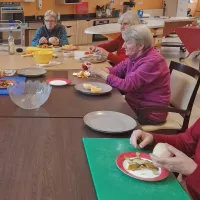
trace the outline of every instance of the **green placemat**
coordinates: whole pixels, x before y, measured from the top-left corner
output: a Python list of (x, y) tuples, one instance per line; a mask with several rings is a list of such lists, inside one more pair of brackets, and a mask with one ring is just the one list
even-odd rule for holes
[(188, 200), (190, 199), (186, 193), (172, 174), (166, 179), (161, 181), (155, 182), (147, 182), (138, 180), (130, 177), (121, 172), (117, 167), (115, 163), (115, 160), (118, 155), (124, 152), (135, 151), (140, 151), (133, 148), (130, 144), (128, 139), (104, 139), (88, 138), (84, 138), (83, 141), (84, 146), (88, 161), (98, 200), (180, 200)]

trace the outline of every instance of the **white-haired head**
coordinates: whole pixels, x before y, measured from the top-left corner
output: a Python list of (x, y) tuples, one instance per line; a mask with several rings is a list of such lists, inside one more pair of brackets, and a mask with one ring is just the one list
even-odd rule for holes
[(122, 33), (122, 36), (125, 41), (131, 41), (136, 44), (142, 46), (144, 46), (143, 50), (145, 50), (152, 47), (153, 45), (153, 36), (149, 28), (145, 25), (139, 24), (141, 25), (135, 25), (128, 28)]
[(44, 17), (50, 16), (55, 18), (56, 21), (57, 19), (57, 14), (52, 10), (47, 10), (44, 15)]
[(137, 12), (130, 11), (126, 11), (128, 12), (123, 13), (118, 20), (118, 23), (122, 24), (123, 20), (124, 20), (128, 21), (130, 26), (134, 25), (141, 24), (141, 23), (140, 19), (136, 13)]

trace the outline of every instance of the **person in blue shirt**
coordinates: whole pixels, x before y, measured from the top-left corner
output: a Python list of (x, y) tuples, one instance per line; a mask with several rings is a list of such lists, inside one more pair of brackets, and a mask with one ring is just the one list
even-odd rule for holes
[(38, 28), (34, 37), (32, 41), (31, 46), (36, 46), (42, 44), (51, 44), (55, 46), (62, 46), (68, 44), (68, 42), (66, 28), (65, 26), (57, 24), (57, 16), (55, 12), (51, 10), (47, 10), (44, 16), (44, 23), (46, 24)]

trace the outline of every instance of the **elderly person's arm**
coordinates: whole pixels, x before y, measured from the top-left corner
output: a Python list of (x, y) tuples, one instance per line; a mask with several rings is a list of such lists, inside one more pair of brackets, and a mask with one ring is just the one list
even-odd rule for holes
[[(185, 133), (176, 135), (166, 135), (154, 134), (153, 136), (156, 144), (157, 143), (162, 142), (167, 143), (173, 146), (179, 150), (187, 155), (187, 156), (192, 157), (195, 153), (198, 143), (200, 139), (200, 118), (191, 128), (187, 129)], [(192, 194), (193, 192), (192, 190), (196, 191), (199, 195), (200, 197), (200, 158), (198, 163), (196, 158), (197, 165), (196, 169), (190, 174), (185, 178), (186, 183), (188, 187), (189, 192)], [(190, 169), (190, 166), (186, 168)], [(186, 160), (186, 158), (183, 159)]]
[(123, 61), (116, 66), (114, 67), (103, 67), (99, 68), (101, 67), (91, 66), (93, 65), (89, 66), (88, 67), (90, 72), (100, 76), (105, 80), (107, 80), (107, 79), (109, 75), (110, 74), (115, 75), (113, 76), (122, 78), (126, 76), (125, 75), (126, 72), (128, 59), (127, 59)]
[[(174, 156), (176, 157), (170, 158), (155, 158), (153, 155), (152, 158), (153, 160), (164, 166), (168, 166), (169, 164), (172, 169), (172, 171), (176, 171), (183, 174), (188, 176), (184, 179), (189, 187), (188, 188), (189, 192), (192, 194), (193, 190), (200, 195), (200, 159), (196, 158), (194, 163), (190, 157), (191, 157), (196, 153), (197, 155), (197, 145), (199, 145), (200, 137), (200, 118), (191, 128), (187, 129), (185, 133), (180, 134), (176, 135), (154, 134), (147, 133), (142, 131), (134, 131), (130, 139), (130, 143), (134, 146), (138, 148), (144, 148), (146, 145), (151, 144), (155, 145), (156, 144), (161, 142), (163, 143), (167, 143), (173, 146), (173, 147), (169, 146), (168, 150), (169, 150), (174, 154), (178, 154)], [(138, 139), (141, 137), (142, 141), (139, 145), (138, 143)], [(192, 173), (189, 173), (190, 170), (192, 170)], [(192, 166), (195, 166), (195, 170), (193, 169), (194, 167)], [(176, 149), (172, 148), (175, 147)]]
[[(144, 84), (148, 84), (152, 82), (159, 77), (162, 69), (160, 67), (159, 63), (161, 58), (157, 58), (155, 57), (151, 59), (153, 60), (148, 60), (148, 62), (146, 62), (144, 58), (143, 62), (142, 60), (135, 71), (131, 73), (129, 73), (129, 75), (123, 78), (122, 78), (119, 77), (115, 75), (116, 71), (120, 70), (120, 67), (115, 67), (112, 69), (110, 69), (111, 74), (109, 75), (107, 79), (107, 83), (111, 85), (111, 86), (119, 89), (125, 92), (134, 91), (138, 89), (144, 85)], [(114, 71), (115, 73), (111, 73)]]
[(69, 44), (68, 42), (68, 38), (65, 26), (62, 26), (62, 27), (59, 33), (59, 45), (61, 46)]
[(38, 28), (35, 35), (34, 34), (34, 38), (33, 38), (30, 46), (37, 46), (39, 43), (41, 36), (41, 28)]
[(125, 53), (120, 55), (117, 55), (111, 52), (114, 52), (120, 49), (119, 45), (121, 42), (122, 38), (121, 34), (119, 37), (106, 43), (97, 45), (97, 47), (99, 47), (105, 49), (107, 51), (108, 51), (107, 59), (111, 61), (113, 64), (117, 64), (126, 59), (127, 57)]

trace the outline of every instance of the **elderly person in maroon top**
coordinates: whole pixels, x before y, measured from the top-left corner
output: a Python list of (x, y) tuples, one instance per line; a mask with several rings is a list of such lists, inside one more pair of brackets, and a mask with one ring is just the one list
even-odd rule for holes
[(151, 155), (152, 160), (156, 166), (166, 168), (173, 172), (177, 172), (183, 175), (185, 183), (186, 183), (187, 189), (194, 200), (200, 200), (200, 118), (191, 128), (187, 129), (184, 133), (176, 135), (153, 134), (145, 132), (138, 130), (134, 131), (130, 139), (130, 142), (134, 147), (139, 148), (152, 147), (159, 143), (166, 143), (166, 147), (168, 151), (172, 153), (173, 157), (156, 157), (155, 155)]
[[(126, 54), (125, 53), (125, 49), (122, 47), (124, 43), (124, 41), (122, 37), (122, 34), (120, 34), (120, 36), (113, 40), (109, 42), (92, 47), (90, 47), (90, 51), (92, 52), (96, 52), (96, 53), (105, 57), (112, 63), (115, 65), (127, 58)], [(132, 11), (129, 11), (121, 15), (118, 21), (121, 25), (121, 33), (127, 29), (129, 27), (133, 25), (136, 25), (141, 23), (139, 18), (136, 13)], [(116, 54), (112, 53), (116, 51)]]
[[(153, 48), (152, 41), (152, 34), (149, 29), (146, 25), (135, 25), (128, 28), (122, 35), (125, 42), (123, 46), (125, 48), (126, 54), (128, 58), (116, 66), (108, 68), (101, 68), (93, 66), (90, 67), (89, 70), (105, 79), (107, 83), (125, 93), (125, 98), (126, 100), (133, 110), (137, 111), (138, 108), (146, 107), (151, 106), (168, 106), (170, 101), (170, 74), (168, 66), (164, 58)], [(147, 113), (144, 117), (138, 112), (138, 120), (140, 124), (159, 124), (165, 122), (168, 113), (155, 113)]]

